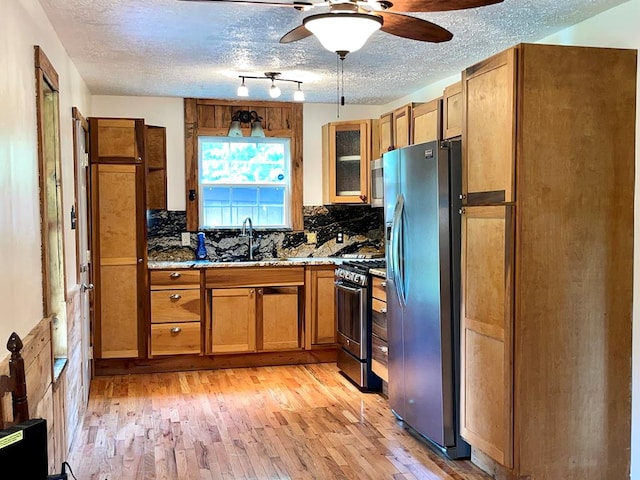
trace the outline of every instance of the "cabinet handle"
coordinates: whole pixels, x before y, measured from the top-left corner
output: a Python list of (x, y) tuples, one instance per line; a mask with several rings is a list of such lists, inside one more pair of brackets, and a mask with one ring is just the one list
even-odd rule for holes
[(263, 289), (261, 288), (257, 290), (257, 294), (259, 295), (263, 295)]
[(461, 194), (460, 193), (459, 198), (462, 200), (466, 199), (466, 194)]
[(460, 208), (459, 210), (459, 214), (462, 215), (466, 214), (465, 213), (465, 209), (464, 208)]
[(182, 275), (178, 272), (173, 272), (168, 276), (171, 278), (176, 279), (174, 278), (178, 278)]
[(388, 282), (384, 281), (380, 283), (381, 287), (386, 288), (387, 284), (387, 283)]
[(181, 332), (183, 330), (179, 327), (173, 327), (175, 328), (171, 328), (170, 332), (173, 334), (177, 334)]
[(168, 297), (172, 300), (178, 300), (182, 298), (183, 297), (179, 294), (172, 294)]
[(381, 346), (379, 347), (382, 353), (387, 354), (388, 354), (388, 347), (386, 346)]
[(380, 312), (384, 314), (388, 313), (387, 312), (387, 308), (381, 308)]
[(362, 202), (366, 202), (367, 200), (367, 196), (365, 195), (360, 195), (359, 198), (360, 198)]

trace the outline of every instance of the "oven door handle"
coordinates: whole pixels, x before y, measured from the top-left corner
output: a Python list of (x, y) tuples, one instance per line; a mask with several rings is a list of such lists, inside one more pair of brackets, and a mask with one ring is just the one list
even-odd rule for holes
[(361, 288), (357, 288), (349, 287), (340, 282), (334, 282), (334, 285), (339, 289), (347, 291), (352, 293), (361, 294), (362, 289)]

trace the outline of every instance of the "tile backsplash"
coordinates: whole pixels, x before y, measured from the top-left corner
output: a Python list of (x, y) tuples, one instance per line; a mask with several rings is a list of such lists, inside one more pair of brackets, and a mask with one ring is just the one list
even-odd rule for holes
[[(329, 257), (350, 254), (384, 254), (384, 228), (383, 209), (364, 206), (327, 206), (304, 207), (304, 230), (299, 232), (255, 229), (254, 258), (259, 259), (298, 257)], [(186, 261), (194, 259), (197, 245), (197, 232), (190, 233), (190, 247), (182, 246), (182, 233), (186, 231), (186, 211), (148, 210), (147, 215), (148, 235), (148, 260), (161, 261)], [(205, 242), (208, 259), (214, 261), (232, 261), (248, 258), (248, 239), (240, 236), (240, 228), (236, 229), (212, 230), (205, 231)], [(343, 243), (337, 243), (338, 232), (343, 234)]]

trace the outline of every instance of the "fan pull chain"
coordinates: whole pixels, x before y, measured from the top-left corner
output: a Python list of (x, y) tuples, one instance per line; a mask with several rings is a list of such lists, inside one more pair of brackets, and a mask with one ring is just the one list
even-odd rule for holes
[(336, 61), (336, 100), (337, 114), (337, 118), (339, 118), (340, 108), (340, 103), (339, 99), (340, 95), (339, 71), (339, 55), (337, 52)]
[(341, 63), (341, 83), (342, 81), (341, 90), (341, 94), (340, 103), (343, 107), (345, 105), (344, 88), (344, 56), (340, 57)]

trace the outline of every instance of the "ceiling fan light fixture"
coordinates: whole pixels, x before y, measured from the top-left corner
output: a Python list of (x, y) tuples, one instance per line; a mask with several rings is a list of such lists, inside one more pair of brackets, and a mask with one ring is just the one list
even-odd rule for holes
[(299, 102), (303, 102), (305, 99), (304, 93), (301, 89), (301, 82), (298, 82), (298, 86), (297, 90), (294, 91), (293, 100)]
[(248, 97), (249, 95), (248, 89), (246, 85), (245, 84), (245, 79), (246, 78), (242, 77), (242, 82), (240, 86), (238, 87), (237, 92), (237, 96), (242, 97)]
[(332, 52), (344, 51), (345, 52), (354, 52), (361, 48), (372, 34), (382, 27), (383, 21), (381, 17), (371, 14), (355, 12), (340, 12), (338, 13), (328, 13), (308, 16), (303, 21), (303, 25), (316, 36), (322, 45), (328, 50)]

